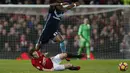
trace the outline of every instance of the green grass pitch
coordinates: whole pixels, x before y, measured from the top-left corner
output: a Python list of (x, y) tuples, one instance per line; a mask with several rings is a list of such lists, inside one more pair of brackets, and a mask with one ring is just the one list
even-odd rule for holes
[[(80, 60), (72, 60), (71, 63), (75, 65), (80, 65), (81, 67), (82, 68), (78, 71), (73, 71), (67, 70), (63, 71), (47, 72), (48, 73), (130, 73), (129, 64), (130, 66), (130, 60), (88, 60), (84, 61)], [(29, 62), (31, 61), (27, 61), (19, 60), (21, 61), (11, 60), (0, 60), (0, 73), (47, 73), (43, 71), (39, 71), (32, 67), (31, 63)], [(124, 72), (120, 71), (119, 72), (118, 65), (120, 62), (127, 62), (128, 64), (128, 70)], [(63, 62), (66, 63), (66, 61)]]

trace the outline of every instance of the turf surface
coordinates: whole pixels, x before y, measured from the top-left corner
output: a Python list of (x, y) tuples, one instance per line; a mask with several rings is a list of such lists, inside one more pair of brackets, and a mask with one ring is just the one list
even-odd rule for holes
[[(81, 70), (77, 71), (73, 71), (67, 70), (63, 71), (47, 72), (48, 73), (130, 73), (130, 70), (128, 66), (128, 70), (124, 72), (118, 70), (118, 64), (121, 62), (127, 62), (130, 66), (130, 60), (91, 60), (93, 61), (89, 60), (85, 61), (77, 60), (72, 60), (71, 63), (75, 65), (79, 65), (81, 66)], [(31, 63), (29, 62), (31, 61), (25, 61), (19, 60), (21, 61), (11, 60), (0, 60), (0, 73), (46, 73), (43, 71), (39, 71), (32, 67)], [(63, 62), (66, 63), (66, 61)]]

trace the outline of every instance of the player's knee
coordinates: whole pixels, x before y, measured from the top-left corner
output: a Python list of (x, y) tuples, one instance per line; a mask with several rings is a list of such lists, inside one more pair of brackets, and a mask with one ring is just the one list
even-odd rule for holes
[(67, 53), (63, 53), (63, 55), (66, 59), (67, 56)]
[(66, 58), (67, 57), (67, 53), (62, 53), (61, 52), (60, 57), (62, 60)]
[(60, 43), (64, 41), (62, 38), (55, 37), (53, 40), (55, 42), (56, 42)]
[(65, 40), (63, 39), (61, 34), (59, 32), (55, 32), (54, 35), (55, 36), (54, 39), (55, 42), (61, 42)]

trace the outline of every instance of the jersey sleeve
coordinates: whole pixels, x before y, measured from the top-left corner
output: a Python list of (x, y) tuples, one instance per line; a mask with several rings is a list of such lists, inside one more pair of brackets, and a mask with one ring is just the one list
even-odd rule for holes
[(78, 35), (81, 35), (82, 33), (82, 26), (81, 24), (78, 31)]

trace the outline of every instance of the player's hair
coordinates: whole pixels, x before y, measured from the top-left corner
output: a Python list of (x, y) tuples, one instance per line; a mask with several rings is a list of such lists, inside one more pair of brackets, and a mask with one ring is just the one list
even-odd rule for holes
[(29, 56), (33, 57), (33, 52), (37, 50), (33, 49), (30, 49), (28, 55), (29, 53)]

